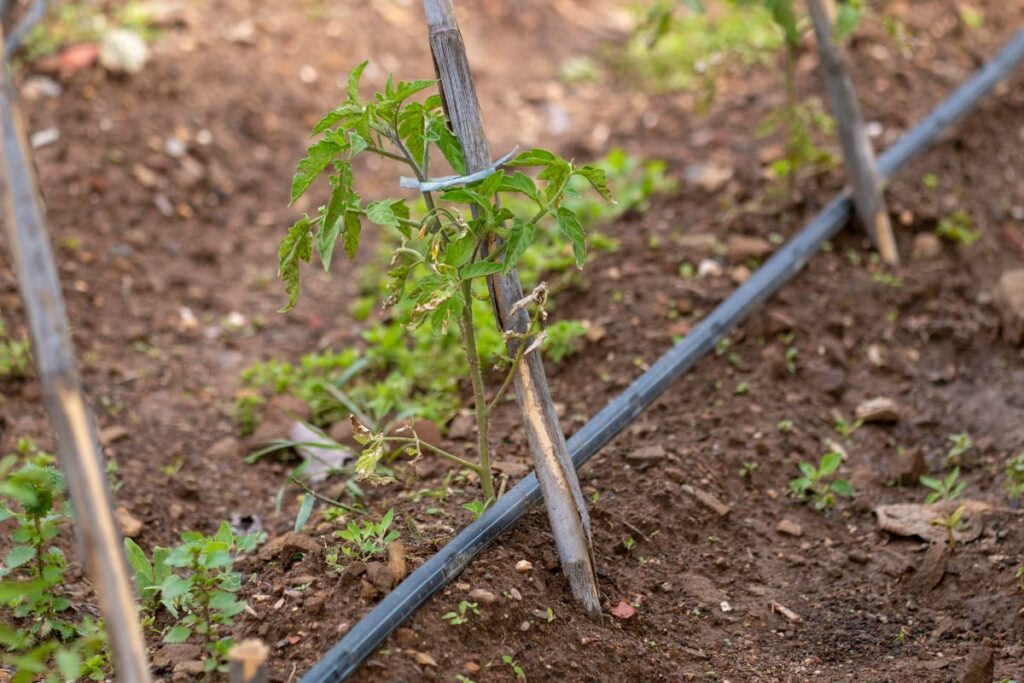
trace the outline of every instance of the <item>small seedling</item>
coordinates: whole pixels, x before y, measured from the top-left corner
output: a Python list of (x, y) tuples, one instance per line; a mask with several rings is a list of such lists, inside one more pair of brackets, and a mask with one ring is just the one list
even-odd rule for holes
[(64, 592), (66, 561), (61, 550), (54, 543), (69, 515), (67, 503), (60, 501), (64, 491), (63, 477), (53, 466), (53, 456), (41, 451), (29, 439), (19, 439), (16, 453), (0, 459), (0, 521), (11, 521), (15, 523), (0, 570), (0, 664), (16, 669), (11, 683), (27, 683), (37, 680), (105, 680), (109, 661), (103, 628), (88, 618), (73, 622), (72, 603)]
[(457, 611), (450, 611), (441, 616), (443, 619), (453, 626), (458, 626), (467, 623), (469, 614), (479, 615), (478, 605), (476, 602), (464, 601), (460, 601)]
[(955, 532), (960, 529), (963, 515), (967, 506), (961, 505), (948, 515), (934, 519), (930, 523), (936, 526), (939, 526), (947, 530), (947, 542), (951, 550), (955, 550), (956, 545)]
[(941, 479), (925, 476), (920, 476), (920, 483), (932, 490), (926, 497), (925, 504), (932, 504), (936, 502), (947, 502), (955, 500), (962, 494), (966, 487), (966, 483), (958, 480), (960, 473), (960, 467), (955, 467), (945, 478)]
[(856, 420), (852, 423), (847, 422), (843, 417), (839, 416), (835, 420), (833, 427), (833, 429), (845, 439), (849, 439), (857, 430), (863, 426), (863, 420)]
[(740, 477), (749, 481), (753, 481), (754, 474), (758, 467), (758, 463), (751, 461), (744, 462), (739, 471)]
[(973, 439), (966, 431), (958, 434), (950, 435), (946, 438), (952, 444), (946, 456), (946, 462), (947, 466), (958, 466), (962, 464), (962, 456), (972, 449), (974, 445)]
[(479, 500), (475, 500), (469, 503), (465, 503), (461, 506), (472, 514), (472, 519), (475, 520), (480, 518), (485, 510), (484, 502)]
[(170, 567), (177, 571), (164, 576), (159, 589), (160, 601), (177, 621), (164, 632), (164, 643), (182, 643), (198, 635), (207, 653), (203, 660), (204, 670), (209, 674), (227, 671), (227, 655), (234, 642), (230, 635), (222, 634), (234, 624), (234, 617), (246, 609), (246, 603), (236, 597), (241, 585), (241, 575), (232, 569), (237, 555), (254, 551), (266, 536), (264, 532), (241, 536), (235, 535), (228, 522), (222, 522), (215, 534), (210, 537), (194, 531), (181, 534), (182, 543), (164, 556), (155, 549), (151, 578), (146, 575), (149, 568), (136, 557), (132, 564), (138, 584), (155, 583), (157, 576)]
[(1009, 497), (1013, 500), (1019, 499), (1024, 493), (1024, 451), (1016, 456), (1008, 460), (1006, 464), (1005, 471), (1007, 481), (1006, 486)]
[(526, 681), (525, 671), (522, 668), (511, 655), (503, 655), (501, 658), (503, 664), (509, 667), (516, 679)]
[(815, 508), (819, 510), (827, 509), (835, 504), (835, 496), (848, 497), (852, 496), (854, 492), (849, 483), (843, 479), (830, 480), (840, 466), (842, 459), (842, 454), (835, 452), (828, 452), (822, 458), (818, 467), (802, 461), (798, 466), (804, 476), (790, 481), (790, 488), (793, 495), (803, 500), (810, 500)]
[(903, 644), (910, 633), (906, 626), (902, 625), (899, 630), (895, 637), (895, 642), (899, 644)]
[(958, 210), (949, 216), (941, 220), (936, 230), (937, 236), (956, 245), (966, 247), (971, 246), (980, 239), (981, 235), (980, 231), (974, 229), (974, 222), (970, 214), (962, 210)]
[(794, 425), (793, 421), (787, 418), (779, 421), (777, 425), (778, 430), (783, 433), (789, 433), (793, 431)]
[(623, 538), (622, 543), (623, 546), (627, 552), (631, 551), (636, 545), (635, 539), (631, 536), (626, 536), (628, 537)]
[(26, 375), (30, 366), (29, 343), (27, 339), (17, 339), (9, 335), (1, 317), (0, 319), (0, 377), (22, 378)]
[(341, 549), (342, 553), (347, 557), (362, 561), (366, 561), (385, 553), (388, 545), (400, 537), (399, 531), (390, 529), (394, 516), (394, 509), (389, 509), (377, 523), (370, 520), (363, 520), (361, 526), (354, 521), (349, 521), (345, 529), (334, 532), (334, 536), (346, 542)]

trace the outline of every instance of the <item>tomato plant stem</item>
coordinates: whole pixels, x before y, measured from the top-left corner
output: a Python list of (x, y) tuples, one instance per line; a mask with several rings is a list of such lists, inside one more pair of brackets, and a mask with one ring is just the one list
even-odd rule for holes
[(462, 283), (464, 304), (459, 319), (459, 327), (467, 358), (474, 395), (476, 419), (478, 428), (479, 474), (486, 504), (490, 505), (495, 499), (495, 492), (493, 484), (489, 448), (489, 427), (490, 415), (485, 393), (479, 356), (476, 346), (472, 302), (471, 281), (467, 280)]

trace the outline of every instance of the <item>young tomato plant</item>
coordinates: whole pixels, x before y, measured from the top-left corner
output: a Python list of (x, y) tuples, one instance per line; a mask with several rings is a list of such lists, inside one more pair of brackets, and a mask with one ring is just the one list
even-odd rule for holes
[[(356, 438), (365, 445), (355, 469), (366, 480), (382, 481), (376, 470), (381, 459), (398, 448), (418, 457), (424, 449), (478, 475), (486, 507), (496, 499), (490, 461), (489, 426), (491, 413), (507, 390), (519, 362), (539, 348), (546, 290), (542, 284), (515, 306), (530, 312), (530, 329), (520, 336), (516, 358), (509, 358), (506, 377), (491, 399), (487, 398), (477, 342), (477, 323), (473, 315), (474, 285), (486, 277), (510, 272), (528, 251), (538, 230), (553, 222), (571, 247), (576, 266), (582, 269), (587, 253), (583, 227), (575, 212), (563, 203), (571, 178), (580, 177), (605, 199), (612, 201), (604, 171), (593, 165), (578, 166), (548, 151), (534, 148), (510, 159), (506, 166), (539, 169), (537, 177), (496, 167), (480, 173), (432, 180), (428, 172), (438, 152), (459, 175), (466, 172), (461, 144), (447, 126), (439, 93), (418, 102), (414, 97), (437, 85), (433, 79), (399, 83), (388, 77), (384, 90), (365, 102), (358, 91), (365, 62), (349, 75), (347, 100), (317, 123), (312, 133), (319, 137), (299, 163), (292, 184), (291, 201), (296, 201), (323, 175), (331, 193), (313, 217), (304, 214), (288, 231), (279, 248), (279, 273), (289, 299), (283, 311), (293, 308), (299, 295), (300, 263), (312, 260), (314, 250), (327, 271), (339, 241), (350, 259), (356, 256), (364, 220), (397, 234), (401, 241), (393, 248), (386, 307), (405, 301), (412, 303), (406, 326), (413, 329), (428, 323), (435, 334), (443, 334), (452, 322), (457, 325), (474, 395), (478, 437), (476, 461), (463, 458), (420, 440), (418, 436), (392, 436), (356, 424)], [(382, 198), (365, 205), (355, 186), (353, 159), (368, 153), (404, 164), (415, 177), (402, 179), (402, 186), (419, 190), (423, 201), (423, 210), (415, 210), (405, 198)], [(525, 207), (530, 211), (513, 212), (508, 206)]]
[(948, 502), (957, 499), (963, 492), (967, 486), (965, 482), (958, 481), (960, 473), (959, 467), (955, 467), (942, 479), (925, 476), (920, 476), (920, 483), (932, 491), (926, 496), (925, 503), (930, 504), (937, 502)]
[(450, 611), (441, 616), (443, 619), (453, 626), (458, 626), (467, 623), (469, 619), (468, 616), (471, 613), (479, 616), (478, 603), (466, 601), (461, 601), (458, 606), (457, 611)]
[(834, 506), (836, 496), (849, 497), (853, 495), (853, 489), (848, 482), (843, 479), (831, 479), (838, 469), (842, 460), (842, 454), (835, 452), (829, 452), (824, 455), (817, 467), (809, 463), (803, 462), (799, 463), (799, 468), (804, 475), (790, 482), (790, 489), (795, 496), (804, 500), (810, 500), (816, 509), (821, 510)]
[(955, 510), (944, 516), (932, 520), (931, 524), (946, 529), (947, 533), (947, 540), (950, 550), (955, 550), (956, 544), (955, 532), (960, 529), (962, 522), (962, 517), (967, 507), (961, 504)]
[(17, 670), (11, 681), (19, 683), (41, 680), (104, 680), (109, 662), (103, 628), (90, 619), (74, 620), (71, 600), (64, 593), (66, 561), (62, 551), (54, 543), (69, 515), (66, 503), (60, 501), (64, 491), (63, 477), (52, 465), (53, 457), (38, 450), (30, 440), (23, 439), (18, 442), (18, 452), (0, 459), (0, 521), (13, 521), (15, 525), (0, 571), (0, 662)]
[(342, 552), (346, 557), (367, 561), (378, 555), (384, 554), (389, 544), (398, 539), (400, 535), (398, 531), (390, 529), (394, 516), (394, 509), (389, 509), (378, 522), (364, 520), (361, 526), (352, 521), (348, 522), (346, 528), (335, 532), (334, 536), (346, 542), (342, 547)]
[(263, 532), (241, 536), (235, 535), (227, 522), (222, 522), (214, 536), (206, 536), (195, 531), (181, 534), (182, 544), (173, 549), (155, 548), (151, 562), (134, 542), (126, 541), (125, 548), (140, 591), (150, 611), (162, 604), (177, 621), (164, 632), (164, 643), (183, 643), (198, 635), (202, 639), (207, 653), (203, 662), (206, 673), (227, 672), (227, 653), (234, 644), (233, 638), (221, 634), (234, 623), (234, 617), (245, 610), (246, 604), (236, 596), (241, 587), (241, 576), (232, 569), (237, 555), (253, 551), (266, 536)]

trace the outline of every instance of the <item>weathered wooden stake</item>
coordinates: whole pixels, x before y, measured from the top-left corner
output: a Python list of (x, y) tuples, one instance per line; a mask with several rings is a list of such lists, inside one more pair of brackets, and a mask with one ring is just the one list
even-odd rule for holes
[(233, 647), (229, 652), (230, 669), (229, 674), (229, 683), (268, 683), (268, 667), (267, 662), (269, 654), (269, 648), (261, 641), (257, 639), (248, 639)]
[(0, 204), (31, 334), (33, 354), (45, 402), (55, 434), (59, 463), (69, 486), (81, 554), (96, 592), (112, 650), (118, 682), (145, 683), (151, 680), (147, 660), (147, 654), (134, 603), (132, 585), (106, 487), (106, 476), (91, 415), (82, 396), (62, 294), (46, 228), (41, 198), (37, 192), (34, 168), (13, 83), (6, 61), (0, 64)]
[(857, 215), (872, 239), (885, 263), (892, 265), (899, 264), (899, 254), (885, 203), (881, 191), (881, 182), (876, 167), (874, 154), (865, 131), (859, 104), (851, 81), (845, 71), (839, 46), (833, 41), (830, 15), (821, 0), (806, 0), (813, 24), (831, 109), (837, 120), (846, 173), (851, 186)]
[[(569, 456), (564, 435), (556, 415), (539, 353), (529, 353), (519, 366), (515, 376), (515, 386), (526, 432), (563, 570), (576, 597), (591, 615), (601, 614), (600, 601), (592, 551), (589, 518), (576, 473)], [(450, 122), (464, 149), (468, 173), (489, 167), (492, 161), (464, 44), (451, 0), (424, 0), (430, 43)], [(493, 275), (487, 279), (499, 327), (504, 331), (526, 333), (529, 327), (529, 316), (523, 309), (511, 313), (513, 305), (524, 296), (517, 272), (513, 270), (507, 276)], [(519, 344), (530, 342), (511, 339), (508, 343), (509, 353), (514, 357)], [(499, 245), (493, 244), (488, 247), (491, 251)]]

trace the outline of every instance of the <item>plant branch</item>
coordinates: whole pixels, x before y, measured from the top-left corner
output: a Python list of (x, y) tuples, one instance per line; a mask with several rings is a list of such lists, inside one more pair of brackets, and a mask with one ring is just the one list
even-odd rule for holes
[(426, 448), (437, 455), (463, 467), (470, 469), (475, 472), (479, 472), (480, 465), (455, 455), (419, 438), (403, 437), (386, 436), (382, 438), (386, 442), (390, 442), (416, 444)]
[(485, 500), (491, 502), (495, 501), (495, 493), (492, 477), (489, 447), (489, 428), (490, 412), (486, 399), (481, 366), (476, 344), (472, 304), (471, 279), (462, 282), (462, 288), (464, 303), (459, 320), (460, 331), (466, 354), (474, 393), (476, 418), (478, 429), (478, 442), (479, 460), (478, 473), (481, 479)]
[(318, 493), (312, 489), (297, 477), (290, 475), (289, 480), (303, 490), (307, 494), (312, 496), (317, 500), (330, 505), (344, 510), (353, 514), (360, 514), (359, 510), (333, 499)]

